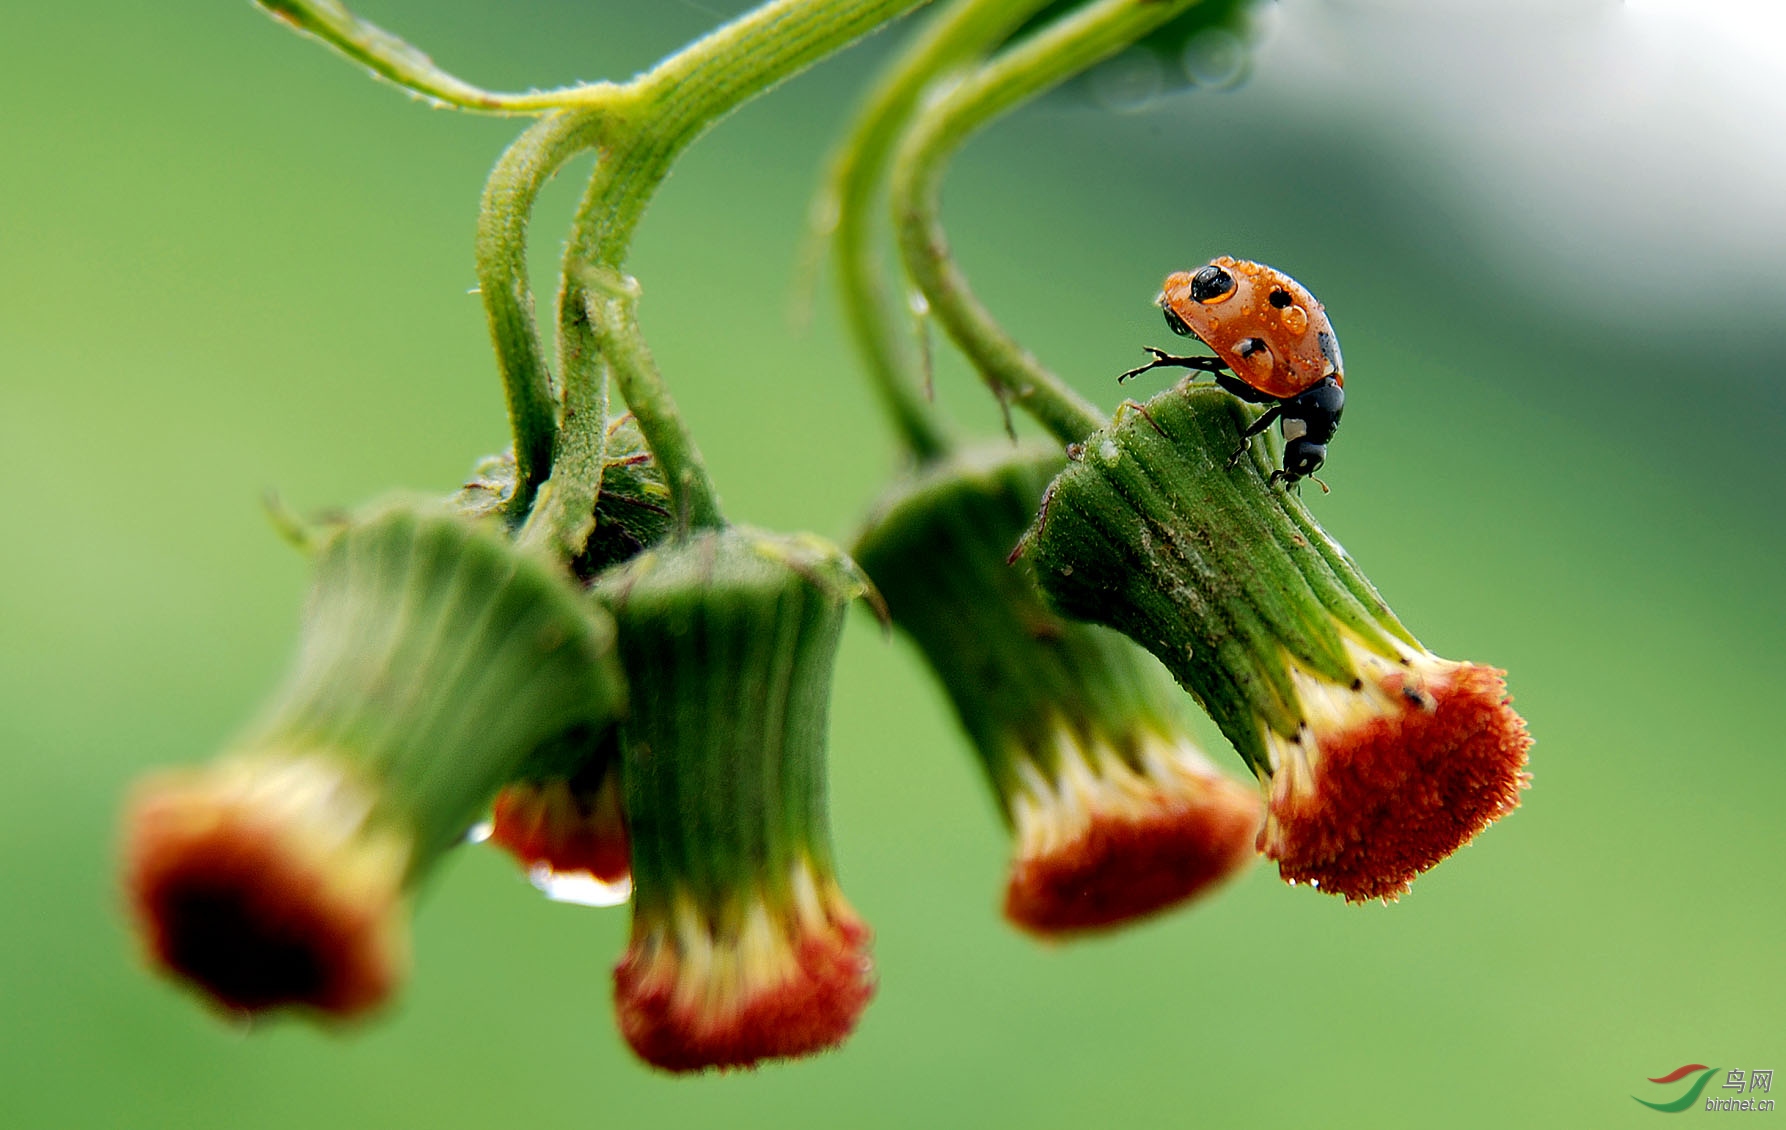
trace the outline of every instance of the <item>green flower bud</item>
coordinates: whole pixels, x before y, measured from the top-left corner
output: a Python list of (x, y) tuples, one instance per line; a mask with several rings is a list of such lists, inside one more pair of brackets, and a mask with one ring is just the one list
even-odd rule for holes
[[(623, 902), (630, 893), (629, 845), (623, 808), (618, 751), (611, 732), (576, 731), (564, 737), (557, 748), (534, 758), (524, 776), (503, 789), (494, 803), (490, 840), (525, 867), (532, 882), (554, 898), (607, 906)], [(571, 563), (574, 574), (586, 580), (665, 538), (672, 527), (669, 492), (631, 413), (608, 423), (604, 471), (594, 512), (594, 526), (583, 552)], [(517, 481), (513, 452), (481, 461), (455, 501), (469, 513), (492, 516), (507, 514)]]
[(1028, 564), (1008, 562), (1010, 550), (1032, 519), (1046, 483), (1066, 464), (1056, 448), (1000, 446), (963, 453), (926, 468), (885, 496), (856, 545), (856, 557), (879, 585), (896, 625), (912, 638), (937, 676), (973, 744), (1016, 842), (1004, 913), (1016, 925), (1043, 934), (1117, 925), (1203, 893), (1250, 862), (1261, 807), (1255, 795), (1216, 772), (1193, 742), (1187, 724), (1188, 702), (1159, 664), (1115, 631), (1062, 619), (1044, 606)]
[[(583, 552), (571, 563), (574, 574), (586, 580), (668, 536), (673, 526), (669, 492), (657, 463), (651, 456), (632, 414), (623, 414), (608, 423), (603, 475), (594, 511), (594, 525)], [(493, 517), (508, 513), (516, 484), (516, 467), (512, 450), (480, 460), (454, 500), (456, 506), (471, 517)]]
[(620, 656), (635, 696), (619, 731), (634, 886), (632, 941), (615, 974), (619, 1026), (633, 1048), (648, 1063), (672, 1071), (735, 1067), (823, 1050), (845, 1039), (873, 992), (867, 932), (836, 886), (825, 804), (825, 743), (830, 682), (846, 606), (869, 589), (849, 559), (825, 541), (731, 528), (701, 532), (645, 552), (599, 578), (594, 590), (616, 619)]
[(1215, 388), (1182, 384), (1119, 416), (1074, 450), (1076, 461), (1051, 484), (1025, 549), (1051, 602), (1065, 614), (1116, 628), (1151, 650), (1204, 706), (1267, 787), (1268, 815), (1259, 843), (1287, 879), (1312, 883), (1349, 899), (1394, 898), (1416, 877), (1517, 805), (1530, 738), (1506, 700), (1502, 671), (1434, 657), (1404, 628), (1346, 553), (1314, 522), (1295, 493), (1269, 484), (1276, 457), (1270, 438), (1256, 442), (1232, 470), (1226, 464), (1251, 416), (1241, 402)]
[(294, 670), (257, 723), (211, 767), (156, 775), (138, 786), (125, 819), (125, 874), (133, 912), (152, 961), (234, 1011), (299, 1005), (340, 1017), (360, 1014), (383, 1002), (403, 976), (407, 953), (406, 894), (487, 809), (495, 792), (539, 749), (568, 729), (606, 725), (623, 700), (611, 623), (564, 579), (514, 548), (496, 532), (435, 505), (401, 502), (378, 506), (333, 531), (317, 549), (315, 578)]

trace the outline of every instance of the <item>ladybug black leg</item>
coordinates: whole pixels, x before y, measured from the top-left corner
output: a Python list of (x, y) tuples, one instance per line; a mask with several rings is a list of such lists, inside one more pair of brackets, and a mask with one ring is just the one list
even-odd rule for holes
[(1331, 489), (1321, 480), (1312, 476), (1298, 476), (1282, 469), (1274, 471), (1268, 480), (1268, 485), (1274, 485), (1281, 481), (1287, 491), (1293, 488), (1300, 494), (1300, 484), (1304, 478), (1311, 479), (1320, 486), (1324, 494), (1331, 493)]
[[(1281, 403), (1276, 403), (1251, 424), (1242, 434), (1240, 446), (1230, 455), (1226, 463), (1226, 469), (1232, 470), (1248, 450), (1251, 438), (1263, 432), (1278, 419), (1284, 407)], [(1274, 484), (1278, 477), (1283, 475), (1283, 471), (1274, 471), (1271, 480)]]
[(1227, 364), (1218, 357), (1190, 356), (1174, 356), (1154, 347), (1142, 347), (1155, 359), (1146, 365), (1129, 370), (1117, 376), (1119, 383), (1158, 367), (1177, 367), (1206, 372), (1217, 373), (1227, 368)]

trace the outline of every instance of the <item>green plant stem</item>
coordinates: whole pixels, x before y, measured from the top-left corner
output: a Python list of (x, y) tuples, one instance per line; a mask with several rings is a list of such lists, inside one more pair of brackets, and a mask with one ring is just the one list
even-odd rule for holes
[[(517, 469), (516, 510), (534, 502), (519, 538), (525, 545), (548, 545), (567, 560), (580, 552), (590, 530), (605, 464), (610, 377), (618, 384), (665, 476), (684, 528), (716, 527), (724, 522), (710, 474), (643, 342), (636, 315), (637, 286), (622, 270), (634, 231), (651, 198), (682, 151), (732, 109), (926, 0), (772, 0), (709, 34), (627, 84), (600, 83), (524, 95), (488, 93), (441, 70), (423, 52), (351, 13), (334, 0), (259, 0), (268, 12), (414, 93), (462, 108), (512, 114), (561, 110), (526, 132), (503, 157), (486, 188), (477, 244), (479, 273), (515, 436)], [(593, 145), (601, 151), (567, 245), (558, 304), (558, 356), (563, 403), (555, 405), (525, 276), (526, 227), (533, 201), (544, 182), (574, 154)]]
[(598, 108), (610, 105), (621, 88), (606, 82), (522, 94), (490, 92), (464, 81), (438, 67), (429, 56), (401, 38), (357, 16), (334, 0), (256, 0), (258, 6), (280, 21), (327, 44), (351, 60), (369, 68), (376, 75), (404, 89), (448, 107), (499, 114), (535, 114), (557, 108)]
[(959, 0), (940, 13), (880, 80), (833, 161), (815, 211), (823, 223), (835, 223), (831, 236), (845, 315), (873, 385), (901, 442), (922, 463), (944, 457), (952, 446), (944, 421), (921, 392), (921, 365), (910, 329), (910, 318), (886, 281), (886, 269), (874, 245), (876, 203), (900, 132), (911, 119), (926, 88), (941, 75), (991, 50), (1048, 0)]
[(639, 220), (678, 155), (728, 112), (883, 23), (919, 5), (924, 0), (774, 0), (719, 29), (667, 59), (625, 88), (629, 109), (607, 143), (577, 215), (565, 256), (558, 325), (565, 408), (552, 484), (556, 493), (561, 475), (600, 474), (605, 438), (606, 381), (611, 375), (636, 418), (671, 490), (673, 507), (689, 530), (724, 525), (717, 493), (697, 447), (645, 347), (636, 316), (636, 293), (622, 268)]
[(532, 505), (538, 487), (552, 469), (557, 428), (557, 403), (549, 366), (540, 343), (533, 296), (527, 273), (527, 227), (538, 192), (569, 159), (598, 144), (609, 121), (607, 114), (561, 111), (549, 114), (525, 131), (502, 155), (484, 188), (476, 241), (476, 262), (480, 288), (510, 417), (516, 465), (516, 486), (509, 513), (523, 516)]
[(940, 187), (950, 159), (968, 137), (987, 123), (1114, 54), (1193, 5), (1198, 0), (1100, 0), (1066, 15), (998, 55), (921, 113), (907, 133), (893, 165), (892, 188), (895, 222), (906, 266), (953, 339), (967, 353), (997, 396), (1017, 403), (1054, 436), (1067, 444), (1082, 440), (1106, 422), (1099, 410), (1048, 370), (1001, 327), (974, 294), (952, 258), (940, 216)]

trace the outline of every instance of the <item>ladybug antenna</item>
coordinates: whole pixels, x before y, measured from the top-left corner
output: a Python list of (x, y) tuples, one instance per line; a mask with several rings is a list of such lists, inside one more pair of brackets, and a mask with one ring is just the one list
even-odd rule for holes
[(1312, 474), (1305, 476), (1319, 485), (1324, 494), (1330, 494), (1332, 489), (1322, 480)]

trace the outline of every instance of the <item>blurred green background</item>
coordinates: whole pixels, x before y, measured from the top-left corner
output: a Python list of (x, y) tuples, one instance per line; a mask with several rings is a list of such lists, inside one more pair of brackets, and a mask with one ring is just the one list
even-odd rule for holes
[[(1314, 509), (1434, 651), (1503, 666), (1537, 741), (1526, 805), (1390, 906), (1348, 906), (1255, 869), (1215, 901), (1105, 939), (1043, 948), (1000, 923), (1004, 838), (944, 702), (908, 647), (861, 620), (847, 636), (833, 712), (833, 817), (846, 890), (877, 929), (881, 995), (843, 1052), (735, 1077), (670, 1080), (639, 1067), (612, 1029), (608, 971), (623, 945), (626, 914), (546, 903), (494, 852), (462, 851), (421, 900), (414, 981), (390, 1018), (337, 1035), (288, 1022), (235, 1031), (141, 970), (118, 908), (114, 822), (127, 782), (149, 767), (204, 759), (241, 723), (287, 661), (305, 569), (259, 514), (264, 488), (305, 509), (359, 501), (398, 485), (445, 491), (507, 436), (470, 266), (477, 191), (514, 123), (426, 110), (240, 4), (10, 5), (0, 69), (0, 440), (16, 492), (0, 565), (0, 1122), (21, 1127), (610, 1126), (1600, 1126), (1652, 1119), (1646, 1078), (1692, 1062), (1754, 1070), (1786, 1067), (1781, 736), (1786, 331), (1777, 216), (1693, 214), (1728, 237), (1737, 266), (1666, 201), (1649, 211), (1568, 130), (1520, 134), (1526, 166), (1485, 161), (1468, 128), (1473, 98), (1388, 91), (1359, 60), (1307, 50), (1397, 32), (1388, 49), (1438, 58), (1468, 27), (1420, 23), (1415, 6), (1289, 3), (1238, 91), (1193, 93), (1123, 116), (1057, 98), (1005, 122), (966, 151), (948, 185), (951, 232), (982, 294), (1026, 343), (1108, 406), (1143, 343), (1169, 344), (1150, 301), (1163, 274), (1227, 251), (1284, 266), (1323, 298), (1345, 343), (1351, 404)], [(813, 179), (867, 72), (898, 40), (885, 34), (748, 107), (695, 147), (654, 206), (636, 247), (647, 331), (738, 519), (846, 537), (895, 464), (826, 292), (807, 330), (789, 321), (796, 245)], [(472, 79), (504, 89), (632, 73), (744, 5), (642, 0), (376, 0), (362, 9)], [(956, 364), (943, 364), (939, 396), (989, 435), (997, 414)], [(544, 282), (576, 193), (572, 176), (550, 190), (536, 226)], [(1731, 173), (1631, 140), (1701, 202)], [(1552, 213), (1538, 167), (1563, 187), (1602, 176)], [(1616, 42), (1622, 6), (1586, 4)], [(1488, 23), (1536, 40), (1544, 28), (1495, 16)]]

